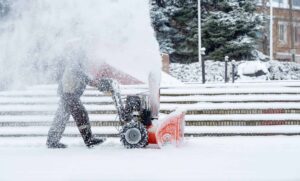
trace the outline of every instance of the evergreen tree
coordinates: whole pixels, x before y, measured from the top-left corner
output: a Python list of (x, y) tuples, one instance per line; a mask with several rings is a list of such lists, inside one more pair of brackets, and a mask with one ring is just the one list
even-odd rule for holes
[(151, 14), (153, 25), (156, 31), (157, 38), (160, 44), (161, 52), (170, 54), (172, 63), (173, 62), (188, 63), (198, 61), (198, 47), (197, 18), (197, 0), (165, 0), (163, 7), (158, 6), (154, 1), (152, 5)]
[[(256, 1), (250, 0), (201, 0), (202, 34), (202, 47), (206, 47), (206, 59), (223, 60), (226, 55), (237, 60), (244, 59), (250, 59), (252, 55), (252, 50), (254, 50), (256, 46), (256, 35), (262, 26), (262, 16), (256, 13)], [(164, 0), (165, 7), (159, 7), (154, 0), (152, 4), (151, 15), (153, 21), (153, 25), (155, 29), (160, 46), (162, 52), (170, 54), (172, 62), (188, 63), (198, 61), (198, 23), (197, 0)]]
[(256, 13), (256, 1), (250, 0), (202, 0), (202, 46), (206, 48), (206, 52), (207, 58), (215, 60), (223, 60), (226, 55), (230, 57), (238, 60), (245, 59), (250, 59), (252, 56), (252, 52), (256, 46), (256, 38), (257, 33), (262, 27), (262, 16)]

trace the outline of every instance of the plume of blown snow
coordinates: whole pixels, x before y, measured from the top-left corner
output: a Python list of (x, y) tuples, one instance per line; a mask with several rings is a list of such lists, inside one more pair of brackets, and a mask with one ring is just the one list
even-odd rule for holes
[[(1, 87), (6, 87), (10, 86), (17, 87), (30, 84), (54, 82), (57, 78), (68, 56), (65, 51), (72, 41), (80, 42), (81, 49), (85, 54), (87, 60), (86, 65), (99, 66), (105, 62), (131, 75), (139, 78), (140, 80), (147, 81), (149, 72), (154, 72), (155, 75), (160, 76), (161, 60), (157, 41), (155, 40), (154, 31), (151, 26), (149, 11), (149, 2), (138, 0), (87, 0), (83, 1), (79, 0), (31, 0), (21, 1), (9, 0), (9, 7), (10, 6), (8, 15), (0, 21), (0, 70), (2, 73), (0, 76)], [(79, 56), (79, 53), (75, 51), (73, 56)]]

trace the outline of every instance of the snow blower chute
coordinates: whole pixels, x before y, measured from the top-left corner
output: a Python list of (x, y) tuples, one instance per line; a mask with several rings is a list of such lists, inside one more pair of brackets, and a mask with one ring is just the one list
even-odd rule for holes
[(120, 91), (119, 86), (117, 82), (111, 79), (101, 79), (98, 87), (100, 91), (110, 93), (114, 102), (119, 118), (120, 123), (122, 127), (119, 133), (122, 144), (127, 148), (142, 148), (150, 144), (155, 144), (160, 147), (167, 144), (173, 144), (177, 146), (183, 141), (184, 137), (184, 122), (185, 112), (183, 111), (177, 110), (168, 115), (161, 119), (155, 120), (151, 120), (151, 108), (149, 102), (149, 96), (146, 94), (140, 94), (130, 95), (126, 96), (125, 104), (123, 104)]

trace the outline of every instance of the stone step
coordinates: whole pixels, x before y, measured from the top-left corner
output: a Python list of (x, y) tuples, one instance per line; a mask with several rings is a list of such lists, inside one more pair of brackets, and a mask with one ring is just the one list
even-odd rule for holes
[[(19, 90), (11, 91), (0, 91), (0, 97), (56, 97), (57, 95), (57, 91), (55, 90), (42, 90), (36, 89), (38, 90), (24, 89), (26, 90), (18, 91)], [(86, 97), (107, 97), (108, 95), (99, 91), (95, 89), (90, 89), (92, 90), (86, 90), (83, 95)], [(125, 90), (121, 90), (121, 95), (126, 95), (139, 94), (143, 93), (148, 92), (147, 90), (143, 89), (123, 89)]]
[[(215, 103), (209, 103), (187, 104), (161, 104), (161, 113), (169, 114), (171, 112), (176, 109), (182, 109), (186, 110), (188, 115), (191, 114), (201, 115), (202, 114), (291, 114), (300, 113), (300, 103), (278, 102), (273, 102), (271, 103)], [(53, 115), (57, 109), (57, 105), (42, 105), (36, 104), (34, 105), (0, 105), (0, 115)], [(117, 114), (116, 110), (114, 105), (96, 105), (86, 105), (86, 108), (90, 114)]]
[[(247, 136), (245, 137), (254, 136), (300, 136), (300, 132), (288, 133), (284, 133), (278, 132), (280, 133), (186, 133), (185, 132), (184, 137), (188, 138), (189, 137), (223, 137), (242, 136)], [(12, 134), (6, 135), (0, 134), (0, 146), (3, 139), (8, 138), (26, 138), (27, 140), (31, 140), (34, 138), (42, 138), (44, 141), (44, 145), (47, 138), (47, 135), (45, 134)], [(113, 138), (117, 138), (120, 136), (117, 134), (108, 134), (110, 133), (99, 134), (97, 133), (93, 135), (97, 137)], [(64, 133), (63, 138), (72, 138), (76, 137), (78, 138), (82, 137), (78, 134), (65, 134)], [(12, 145), (15, 143), (10, 142), (9, 146), (10, 145)], [(6, 146), (8, 145), (7, 143)]]
[[(257, 126), (278, 125), (300, 125), (300, 120), (258, 120), (252, 121), (254, 120), (247, 121), (239, 120), (241, 121), (236, 120), (214, 121), (205, 121), (199, 120), (201, 121), (186, 121), (186, 126)], [(40, 126), (50, 126), (52, 122), (53, 121), (44, 121), (40, 122), (36, 121), (30, 122), (12, 121), (14, 122), (0, 122), (0, 127), (19, 127)], [(113, 126), (120, 126), (119, 122), (117, 121), (90, 121), (91, 125), (94, 126), (102, 127)], [(70, 126), (75, 126), (75, 122), (70, 121), (67, 125)]]
[[(188, 115), (200, 115), (205, 114), (214, 115), (218, 114), (217, 115), (223, 114), (221, 115), (236, 114), (296, 114), (300, 113), (300, 109), (208, 109), (206, 110), (187, 110), (186, 113)], [(161, 113), (169, 114), (172, 111), (166, 110), (162, 110)]]
[(255, 87), (251, 87), (253, 88), (232, 88), (216, 89), (212, 88), (212, 89), (207, 88), (205, 89), (175, 89), (177, 88), (171, 89), (165, 89), (161, 90), (161, 95), (164, 96), (171, 96), (178, 95), (176, 96), (193, 95), (228, 95), (255, 94), (275, 94), (273, 95), (280, 94), (288, 94), (295, 95), (300, 93), (300, 89), (296, 87), (289, 87), (291, 88), (283, 87), (279, 87), (275, 88), (271, 87), (265, 88)]
[(262, 136), (283, 135), (300, 135), (300, 125), (275, 125), (271, 126), (217, 126), (213, 127), (209, 126), (197, 127), (187, 127), (186, 132), (187, 135), (200, 136), (235, 136), (239, 135), (246, 136), (258, 136), (262, 135)]
[(206, 96), (202, 95), (202, 96), (197, 95), (189, 96), (161, 96), (160, 101), (161, 99), (161, 103), (167, 103), (171, 104), (172, 103), (190, 104), (202, 102), (223, 103), (230, 102), (228, 103), (259, 102), (300, 102), (300, 94), (294, 95), (285, 94), (271, 95), (265, 95), (262, 94), (258, 95), (216, 95)]
[[(29, 115), (54, 115), (55, 113), (55, 112), (53, 109), (52, 111), (42, 110), (34, 111), (36, 110), (28, 111), (15, 111), (11, 110), (13, 111), (2, 111), (0, 112), (0, 116), (5, 115), (3, 116), (10, 115), (24, 115), (22, 116)], [(88, 111), (89, 114), (107, 114), (116, 115), (117, 113), (117, 111), (115, 110), (91, 110), (93, 111)]]
[[(280, 125), (282, 126), (243, 126), (245, 127), (238, 126), (206, 127), (207, 126), (200, 127), (185, 126), (185, 136), (262, 136), (285, 135), (300, 135), (300, 125), (295, 126)], [(46, 137), (48, 133), (49, 127), (29, 127), (23, 128), (17, 127), (8, 129), (4, 127), (0, 127), (0, 137)], [(117, 137), (119, 132), (118, 128), (112, 127), (92, 127), (93, 133), (98, 136), (113, 137)], [(64, 136), (75, 137), (79, 137), (79, 130), (75, 127), (67, 127), (64, 133)]]
[[(188, 87), (189, 86), (185, 87), (161, 88), (161, 96), (172, 96), (177, 95), (175, 96), (194, 95), (232, 95), (265, 94), (275, 94), (273, 95), (282, 94), (288, 94), (293, 95), (300, 94), (300, 91), (298, 87), (272, 87), (274, 86), (258, 87), (253, 86), (251, 87), (224, 87), (226, 88), (218, 87), (200, 87), (194, 86)], [(4, 91), (0, 92), (0, 97), (55, 97), (57, 94), (54, 89), (47, 90), (39, 89), (26, 89), (21, 91)], [(106, 95), (95, 89), (89, 89), (84, 92), (84, 96), (89, 97), (99, 97)], [(142, 93), (148, 92), (148, 89), (121, 89), (122, 96), (123, 95)]]
[[(271, 114), (262, 115), (258, 114), (254, 114), (250, 115), (190, 115), (186, 115), (186, 125), (189, 126), (250, 126), (273, 125), (300, 125), (300, 114), (281, 114), (277, 115)], [(1, 116), (0, 127), (17, 127), (40, 126), (50, 126), (53, 120), (53, 116), (28, 116)], [(113, 115), (90, 115), (90, 121), (93, 126), (103, 127), (104, 126), (119, 126), (119, 122), (117, 117)], [(72, 118), (71, 118), (67, 125), (74, 126), (75, 124)]]
[[(1, 97), (0, 100), (0, 105), (36, 105), (34, 104), (50, 105), (57, 104), (59, 101), (59, 97)], [(85, 104), (105, 105), (113, 104), (113, 102), (112, 98), (108, 96), (94, 97), (84, 97), (84, 95), (81, 99), (81, 101)]]
[[(170, 88), (234, 88), (263, 87), (300, 87), (300, 81), (296, 80), (281, 80), (279, 81), (265, 81), (257, 82), (259, 81), (253, 82), (243, 82), (229, 83), (223, 84), (225, 83), (208, 83), (204, 84), (200, 83), (186, 83), (178, 85), (161, 85), (161, 88), (165, 89)], [(54, 84), (46, 84), (44, 85), (37, 85), (29, 87), (28, 88), (28, 89), (35, 90), (56, 90), (58, 85)], [(148, 85), (144, 84), (139, 84), (141, 85), (120, 85), (121, 90), (122, 89), (147, 89)], [(90, 90), (94, 90), (94, 88), (88, 86), (87, 89)]]
[[(300, 114), (300, 109), (209, 109), (205, 110), (188, 110), (186, 111), (186, 115), (218, 115), (239, 114)], [(37, 111), (34, 110), (30, 111), (0, 111), (0, 118), (1, 120), (1, 116), (14, 115), (23, 115), (21, 116), (30, 115), (54, 115), (56, 111)], [(91, 110), (93, 111), (88, 111), (89, 114), (100, 115), (105, 114), (109, 114), (117, 116), (117, 111), (115, 110)], [(160, 113), (166, 114), (170, 114), (173, 110), (174, 109), (170, 110), (161, 110)]]
[[(297, 95), (281, 94), (279, 95), (237, 95), (231, 96), (227, 95), (201, 96), (196, 95), (194, 96), (161, 96), (161, 104), (192, 104), (201, 102), (224, 103), (240, 103), (253, 102), (251, 103), (258, 102), (295, 102), (300, 103), (300, 94)], [(1, 97), (0, 101), (0, 105), (34, 105), (38, 104), (43, 105), (54, 105), (58, 103), (59, 99), (58, 97)], [(82, 96), (81, 100), (84, 104), (93, 105), (112, 105), (113, 101), (111, 97), (107, 96), (95, 97), (88, 97)]]

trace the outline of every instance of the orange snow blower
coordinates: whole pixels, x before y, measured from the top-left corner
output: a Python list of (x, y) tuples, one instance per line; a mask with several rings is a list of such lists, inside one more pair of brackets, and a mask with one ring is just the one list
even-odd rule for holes
[(185, 112), (180, 110), (176, 110), (162, 119), (153, 121), (152, 124), (148, 129), (148, 143), (151, 144), (158, 144), (159, 148), (160, 147), (167, 144), (172, 144), (178, 146), (182, 143), (184, 138)]
[(140, 94), (130, 95), (126, 96), (125, 105), (123, 103), (118, 83), (111, 79), (101, 79), (98, 87), (99, 91), (106, 92), (110, 93), (112, 96), (122, 128), (119, 133), (122, 144), (127, 148), (143, 148), (150, 144), (155, 144), (161, 147), (167, 144), (172, 144), (177, 146), (181, 144), (184, 138), (185, 112), (180, 110), (177, 110), (166, 116), (161, 119), (151, 119), (151, 106), (149, 103), (149, 99), (147, 94)]

